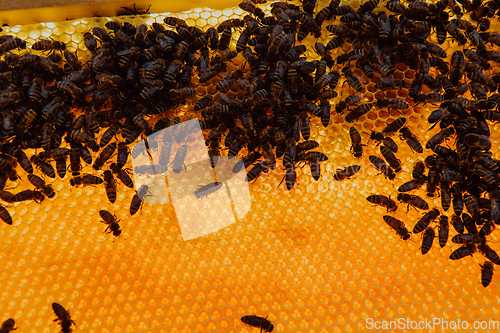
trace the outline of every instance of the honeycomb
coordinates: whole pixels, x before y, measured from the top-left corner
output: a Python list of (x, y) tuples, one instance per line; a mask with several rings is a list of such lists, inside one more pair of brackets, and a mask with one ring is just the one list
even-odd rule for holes
[[(20, 332), (55, 332), (60, 330), (51, 307), (52, 302), (63, 304), (77, 325), (74, 332), (258, 332), (240, 321), (240, 317), (251, 313), (266, 317), (275, 325), (275, 332), (319, 333), (334, 332), (369, 332), (367, 320), (384, 321), (403, 319), (418, 322), (437, 318), (448, 321), (500, 321), (499, 292), (499, 274), (494, 274), (488, 289), (481, 286), (479, 256), (450, 261), (449, 256), (453, 249), (450, 243), (441, 250), (435, 245), (426, 256), (420, 254), (421, 237), (413, 235), (409, 241), (404, 241), (384, 223), (385, 208), (371, 206), (365, 199), (371, 194), (397, 194), (397, 187), (410, 179), (413, 164), (427, 155), (413, 153), (401, 139), (394, 137), (400, 149), (397, 155), (403, 164), (402, 170), (393, 181), (388, 181), (368, 164), (368, 155), (380, 155), (373, 141), (366, 146), (362, 160), (355, 159), (350, 152), (349, 126), (335, 115), (326, 129), (318, 119), (312, 120), (311, 139), (319, 142), (321, 150), (330, 159), (322, 165), (322, 176), (317, 182), (312, 179), (309, 168), (298, 169), (296, 186), (290, 191), (278, 185), (285, 172), (280, 168), (263, 175), (251, 184), (252, 207), (249, 213), (232, 225), (205, 237), (184, 241), (172, 205), (145, 203), (139, 213), (132, 217), (129, 213), (130, 200), (135, 192), (119, 184), (116, 204), (110, 204), (102, 187), (70, 187), (69, 177), (51, 182), (57, 196), (42, 203), (17, 203), (6, 206), (14, 220), (13, 226), (0, 226), (0, 321), (13, 317)], [(50, 37), (64, 42), (83, 59), (89, 55), (84, 46), (82, 34), (95, 26), (102, 26), (112, 18), (83, 18), (78, 20), (9, 27), (6, 31), (32, 43), (40, 37)], [(177, 16), (204, 29), (230, 18), (240, 18), (244, 13), (237, 7), (222, 10), (194, 9)], [(367, 143), (370, 131), (379, 131), (401, 114), (377, 108), (353, 123)], [(425, 143), (437, 130), (428, 131), (427, 117), (434, 106), (413, 106), (401, 112), (407, 119), (409, 128)], [(124, 232), (117, 239), (104, 233), (105, 225), (98, 221), (101, 208), (115, 213)], [(335, 170), (359, 163), (362, 169), (355, 177), (338, 183), (333, 177)], [(399, 205), (398, 211), (392, 215), (411, 226), (421, 216), (420, 212)], [(147, 16), (120, 18), (133, 24), (161, 22), (168, 14), (152, 14)], [(379, 97), (373, 85), (381, 78), (376, 75), (373, 81), (362, 82), (364, 101), (370, 102)], [(413, 70), (400, 66), (394, 75), (409, 84), (414, 76)], [(21, 180), (14, 184), (16, 192), (28, 188), (27, 174), (19, 170)], [(407, 97), (409, 91), (405, 88), (385, 93), (388, 98)], [(490, 124), (493, 142), (500, 142), (500, 124)], [(498, 230), (489, 237), (492, 249), (499, 251)], [(197, 88), (197, 96), (216, 91), (212, 84)], [(350, 87), (344, 86), (335, 103), (354, 92)], [(429, 329), (380, 329), (381, 332), (410, 331), (425, 332)], [(176, 110), (180, 116), (189, 115), (191, 103)], [(427, 199), (431, 207), (440, 206), (439, 198)], [(444, 45), (448, 53), (457, 46), (448, 40)], [(500, 158), (498, 144), (492, 147), (493, 158)], [(313, 48), (308, 46), (308, 56), (314, 58)], [(436, 332), (457, 330), (436, 328)], [(425, 197), (424, 190), (413, 192)], [(460, 331), (497, 331), (468, 329)], [(314, 40), (310, 36), (305, 40), (312, 44)], [(269, 3), (261, 7), (269, 11)], [(83, 173), (92, 171), (88, 165)], [(500, 71), (495, 67), (491, 75)]]

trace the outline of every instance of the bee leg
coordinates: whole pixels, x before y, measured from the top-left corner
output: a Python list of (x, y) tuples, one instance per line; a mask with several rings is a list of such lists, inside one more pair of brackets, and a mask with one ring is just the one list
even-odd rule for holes
[(281, 181), (278, 186), (279, 187), (284, 180), (286, 176), (283, 176), (282, 180)]

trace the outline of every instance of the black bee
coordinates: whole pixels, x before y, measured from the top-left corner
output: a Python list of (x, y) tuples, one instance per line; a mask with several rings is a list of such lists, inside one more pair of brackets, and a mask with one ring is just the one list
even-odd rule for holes
[(345, 118), (347, 122), (351, 123), (357, 120), (362, 116), (369, 112), (373, 105), (372, 103), (367, 103), (361, 105), (350, 111), (348, 113)]
[(450, 258), (452, 260), (456, 260), (461, 259), (476, 252), (476, 246), (473, 244), (467, 244), (463, 246), (451, 253)]
[(143, 185), (137, 192), (133, 197), (130, 206), (130, 214), (133, 216), (139, 210), (142, 205), (144, 200), (143, 200), (149, 191), (149, 187), (147, 185)]
[(408, 206), (412, 205), (414, 207), (418, 209), (426, 210), (430, 208), (427, 202), (423, 199), (415, 195), (404, 193), (399, 193), (397, 199), (408, 204)]
[(448, 217), (444, 215), (440, 215), (439, 226), (439, 233), (438, 231), (439, 241), (440, 247), (443, 248), (446, 244), (448, 239), (449, 233), (449, 228)]
[(479, 251), (488, 259), (497, 265), (500, 265), (500, 258), (497, 253), (486, 244), (483, 243), (478, 246)]
[(380, 146), (380, 151), (382, 155), (389, 164), (392, 169), (397, 173), (401, 171), (401, 162), (394, 154), (392, 150), (384, 146)]
[(11, 202), (18, 202), (30, 200), (34, 200), (35, 202), (40, 203), (44, 200), (44, 196), (42, 192), (41, 191), (28, 189), (15, 194), (11, 199)]
[(114, 236), (118, 237), (121, 233), (120, 226), (119, 226), (117, 218), (109, 212), (105, 210), (100, 210), (99, 213), (104, 223), (106, 223), (108, 226), (105, 232), (113, 233)]
[(410, 148), (414, 151), (418, 153), (422, 153), (423, 152), (423, 148), (420, 142), (416, 136), (406, 127), (404, 127), (399, 130), (402, 136), (402, 137), (407, 143)]
[(363, 154), (362, 148), (363, 144), (361, 144), (361, 137), (358, 131), (354, 127), (350, 127), (349, 132), (352, 144), (351, 149), (351, 153), (352, 153), (354, 157), (358, 158), (362, 157), (362, 152)]
[(116, 187), (116, 182), (111, 171), (110, 170), (106, 170), (103, 175), (105, 186), (106, 194), (110, 202), (113, 203), (116, 201), (116, 196), (117, 192)]
[(247, 174), (246, 178), (247, 182), (249, 182), (258, 178), (262, 173), (263, 172), (267, 172), (268, 168), (263, 164), (265, 163), (258, 163), (254, 165)]
[(493, 263), (489, 261), (487, 261), (482, 265), (481, 266), (481, 281), (483, 286), (486, 287), (490, 284), (492, 279), (494, 267), (493, 268)]
[(397, 210), (397, 205), (395, 201), (390, 198), (383, 195), (371, 195), (366, 199), (370, 202), (374, 204), (382, 206), (387, 208), (388, 211), (392, 211), (392, 212)]
[(254, 315), (249, 315), (241, 317), (241, 321), (246, 324), (257, 328), (260, 328), (261, 332), (272, 332), (274, 329), (274, 325), (266, 318), (261, 317)]
[(253, 14), (259, 18), (259, 19), (263, 19), (265, 15), (263, 11), (258, 7), (256, 7), (254, 3), (250, 2), (243, 2), (239, 4), (239, 7), (243, 10)]
[(196, 198), (201, 199), (202, 197), (206, 197), (211, 194), (215, 192), (221, 188), (223, 184), (220, 182), (215, 182), (200, 186), (197, 189), (194, 194)]
[(77, 176), (70, 180), (71, 187), (72, 186), (77, 186), (82, 185), (86, 186), (91, 185), (98, 185), (104, 183), (103, 179), (97, 176), (89, 174), (86, 174), (82, 176)]
[(109, 144), (105, 147), (104, 148), (99, 155), (95, 160), (93, 166), (94, 169), (97, 170), (101, 168), (107, 160), (109, 160), (116, 150), (117, 146), (117, 142), (114, 142)]
[(185, 167), (184, 165), (184, 161), (187, 155), (188, 147), (187, 145), (182, 145), (178, 150), (175, 155), (174, 160), (172, 163), (173, 167), (173, 171), (176, 173), (180, 173), (183, 166)]
[(53, 198), (55, 196), (55, 192), (51, 186), (46, 184), (44, 180), (38, 176), (33, 174), (28, 174), (28, 179), (32, 184), (43, 192), (43, 194), (49, 198)]
[(414, 166), (414, 167), (412, 171), (412, 178), (416, 179), (422, 177), (425, 171), (425, 166), (424, 162), (420, 161), (417, 161)]
[(391, 216), (387, 215), (383, 216), (384, 221), (393, 229), (394, 229), (399, 236), (404, 240), (408, 240), (410, 238), (410, 234), (403, 222)]
[(6, 223), (10, 225), (13, 223), (12, 218), (10, 214), (6, 208), (1, 205), (0, 206), (0, 219), (4, 221)]
[(64, 333), (71, 333), (72, 331), (71, 326), (72, 324), (76, 325), (69, 315), (68, 311), (64, 309), (64, 307), (59, 304), (54, 302), (53, 304), (52, 302), (52, 308), (54, 312), (58, 318), (53, 321), (58, 321), (61, 326), (61, 332)]
[(424, 214), (415, 225), (413, 231), (413, 233), (419, 233), (421, 232), (429, 226), (432, 221), (436, 219), (439, 215), (439, 210), (435, 208), (434, 209)]
[(392, 138), (384, 136), (384, 134), (373, 131), (370, 134), (370, 139), (368, 140), (373, 140), (378, 141), (377, 146), (381, 143), (391, 150), (395, 153), (399, 150), (397, 145)]
[(358, 165), (353, 165), (343, 169), (339, 169), (334, 175), (334, 179), (338, 180), (336, 181), (341, 181), (345, 179), (349, 178), (355, 175), (359, 171), (361, 167)]
[(13, 326), (15, 326), (15, 322), (14, 319), (10, 318), (8, 319), (2, 323), (2, 325), (0, 328), (0, 332), (3, 333), (8, 333), (13, 330), (14, 330), (18, 329)]
[(429, 251), (431, 248), (435, 237), (435, 233), (434, 229), (430, 228), (428, 228), (424, 231), (423, 238), (421, 249), (421, 253), (424, 255), (429, 252)]
[(399, 118), (397, 119), (386, 126), (382, 132), (382, 133), (386, 135), (390, 135), (396, 132), (402, 128), (405, 124), (406, 122), (406, 118)]
[(427, 179), (425, 176), (420, 176), (420, 177), (407, 182), (403, 184), (398, 188), (398, 192), (408, 192), (417, 189), (421, 187), (426, 183)]
[(394, 179), (396, 175), (395, 174), (393, 170), (381, 159), (376, 156), (372, 155), (368, 157), (373, 166), (382, 173), (390, 180)]

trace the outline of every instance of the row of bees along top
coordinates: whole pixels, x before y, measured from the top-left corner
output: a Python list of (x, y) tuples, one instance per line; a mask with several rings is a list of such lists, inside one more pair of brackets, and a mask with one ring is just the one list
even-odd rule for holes
[[(317, 8), (315, 1), (305, 1), (299, 6), (284, 2), (273, 2), (270, 13), (263, 12), (254, 2), (242, 2), (239, 7), (248, 13), (241, 19), (230, 19), (204, 31), (174, 17), (165, 18), (165, 24), (141, 25), (111, 21), (84, 34), (85, 44), (92, 54), (85, 65), (61, 41), (39, 40), (28, 48), (25, 41), (10, 35), (0, 35), (0, 66), (2, 119), (0, 169), (1, 198), (6, 204), (27, 200), (43, 201), (56, 195), (48, 179), (70, 175), (72, 187), (104, 184), (109, 201), (115, 202), (118, 180), (126, 186), (135, 187), (126, 167), (130, 154), (129, 146), (137, 140), (181, 121), (178, 117), (162, 118), (156, 115), (175, 114), (176, 108), (194, 97), (197, 85), (214, 84), (218, 91), (216, 98), (208, 94), (196, 102), (194, 109), (199, 115), (210, 156), (218, 156), (226, 146), (229, 156), (241, 155), (250, 182), (274, 167), (280, 157), (286, 170), (285, 185), (289, 191), (295, 186), (297, 164), (307, 164), (315, 181), (321, 177), (321, 163), (329, 158), (317, 149), (320, 144), (310, 139), (310, 117), (319, 117), (323, 126), (328, 126), (332, 112), (345, 116), (345, 122), (355, 123), (368, 112), (382, 108), (399, 112), (410, 107), (408, 103), (431, 103), (439, 106), (428, 119), (441, 130), (424, 145), (433, 153), (416, 166), (415, 179), (400, 189), (399, 201), (423, 210), (431, 208), (424, 199), (407, 192), (426, 186), (429, 198), (440, 194), (443, 205), (428, 212), (415, 225), (413, 233), (424, 232), (422, 252), (428, 252), (436, 235), (435, 227), (430, 224), (439, 217), (439, 242), (444, 247), (448, 238), (448, 219), (444, 214), (453, 206), (452, 222), (458, 234), (451, 240), (461, 246), (451, 254), (451, 259), (459, 259), (479, 251), (488, 259), (483, 266), (483, 286), (490, 283), (494, 264), (500, 264), (500, 259), (487, 243), (487, 239), (499, 221), (499, 162), (492, 157), (489, 123), (500, 120), (497, 89), (500, 76), (484, 74), (500, 61), (500, 33), (490, 30), (490, 20), (498, 16), (497, 2), (441, 1), (431, 4), (419, 0), (406, 5), (396, 1), (388, 2), (386, 9), (378, 8), (378, 1), (368, 1), (356, 9), (334, 0), (325, 8)], [(391, 137), (396, 134), (418, 154), (425, 148), (406, 125), (406, 118), (402, 117), (392, 123), (381, 133), (373, 133), (369, 137), (380, 144), (380, 156), (369, 156), (370, 163), (391, 181), (401, 169), (401, 163), (397, 157), (398, 146)], [(332, 107), (330, 100), (338, 95), (337, 83), (344, 80), (355, 92), (361, 92), (365, 80), (379, 77), (375, 87), (379, 92), (409, 88), (409, 98), (382, 98), (373, 103), (362, 103), (363, 95), (354, 93)], [(177, 135), (161, 149), (161, 157), (174, 172), (181, 172), (187, 149), (182, 135)], [(3, 189), (17, 179), (17, 163), (26, 171), (33, 189), (14, 194)], [(327, 43), (316, 42), (313, 47), (321, 59), (313, 61), (305, 57), (306, 46), (301, 43), (308, 34), (317, 39), (323, 35), (326, 27)], [(397, 63), (404, 63), (416, 72), (410, 87), (393, 76)], [(407, 223), (388, 215), (383, 218), (404, 240), (410, 238)], [(354, 125), (350, 130), (353, 156), (363, 158), (363, 144)], [(398, 204), (384, 194), (369, 196), (369, 201), (395, 211)], [(116, 237), (121, 232), (117, 219), (109, 212), (101, 210), (100, 215)], [(362, 166), (354, 165), (336, 172), (334, 178), (340, 181), (355, 175)], [(131, 200), (130, 213), (137, 212), (148, 189), (143, 187)], [(440, 47), (447, 39), (464, 50), (448, 54)], [(0, 205), (0, 218), (8, 224), (14, 223), (7, 208)], [(245, 93), (235, 100), (224, 93), (236, 86)], [(93, 174), (82, 174), (82, 161), (96, 169)], [(228, 72), (228, 61), (241, 61), (240, 69)], [(345, 42), (351, 44), (349, 51), (332, 56)], [(36, 153), (28, 158), (24, 149), (36, 149)], [(238, 36), (235, 49), (229, 47), (233, 36)], [(451, 148), (441, 144), (449, 140)], [(173, 146), (178, 151), (170, 157)], [(197, 191), (195, 200), (203, 195)]]

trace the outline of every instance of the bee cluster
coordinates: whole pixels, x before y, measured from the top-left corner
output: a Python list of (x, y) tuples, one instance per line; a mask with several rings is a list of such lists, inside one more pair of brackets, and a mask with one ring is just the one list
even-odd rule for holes
[[(427, 196), (433, 198), (440, 194), (442, 214), (437, 207), (423, 215), (413, 228), (414, 235), (423, 232), (422, 253), (428, 253), (436, 237), (443, 248), (447, 243), (449, 234), (448, 216), (444, 215), (453, 206), (452, 224), (458, 234), (450, 239), (453, 243), (463, 245), (450, 255), (450, 259), (457, 260), (479, 251), (488, 259), (482, 267), (482, 284), (486, 287), (490, 283), (494, 264), (500, 264), (500, 257), (487, 243), (486, 236), (490, 235), (500, 222), (499, 161), (493, 158), (491, 151), (490, 130), (487, 121), (495, 122), (500, 120), (498, 109), (498, 75), (488, 76), (482, 72), (491, 68), (489, 61), (500, 61), (494, 47), (499, 46), (497, 32), (488, 32), (490, 18), (496, 17), (500, 7), (493, 0), (484, 4), (480, 1), (439, 1), (432, 4), (420, 1), (412, 2), (407, 6), (396, 0), (392, 0), (386, 6), (387, 10), (397, 15), (389, 15), (384, 11), (358, 13), (346, 12), (340, 20), (352, 29), (354, 25), (359, 31), (353, 42), (353, 50), (340, 56), (341, 60), (357, 60), (356, 66), (369, 78), (373, 77), (373, 69), (383, 76), (374, 88), (383, 90), (403, 86), (401, 80), (389, 77), (391, 64), (403, 62), (415, 71), (415, 78), (409, 88), (409, 95), (415, 104), (424, 103), (440, 104), (438, 108), (429, 116), (428, 121), (434, 126), (439, 125), (440, 131), (430, 138), (424, 147), (433, 152), (424, 161), (417, 163), (412, 174), (413, 179), (399, 187), (397, 199), (401, 202), (417, 209), (429, 210), (429, 205), (423, 198), (407, 192), (426, 186)], [(369, 156), (370, 163), (391, 181), (401, 169), (401, 163), (394, 154), (398, 149), (389, 136), (397, 132), (415, 153), (421, 153), (425, 150), (418, 138), (405, 126), (406, 118), (399, 118), (384, 129), (383, 133), (373, 133), (369, 137), (385, 144), (379, 147), (384, 160), (376, 156)], [(383, 220), (405, 240), (410, 239), (410, 232), (403, 221), (386, 214)], [(397, 203), (389, 197), (379, 194), (368, 196), (367, 201), (386, 207), (388, 211), (397, 211)], [(406, 100), (379, 98), (376, 107), (403, 110), (409, 107)], [(440, 46), (449, 37), (464, 50), (453, 52), (449, 64), (445, 60), (448, 56)], [(352, 151), (355, 156), (362, 157), (362, 147), (355, 129), (351, 128)], [(377, 2), (369, 1), (360, 7), (375, 8)], [(438, 233), (429, 225), (438, 218)], [(360, 86), (346, 78), (348, 82), (356, 91)], [(328, 26), (329, 31), (341, 31), (337, 26)], [(339, 36), (330, 41), (339, 46)], [(436, 32), (435, 36), (430, 35), (432, 30)], [(345, 120), (350, 121), (349, 112)], [(344, 68), (344, 73), (352, 69)], [(448, 146), (442, 144), (447, 141)]]
[[(174, 114), (177, 107), (194, 98), (198, 86), (214, 85), (218, 93), (205, 95), (194, 104), (194, 113), (199, 117), (213, 167), (225, 146), (230, 157), (245, 154), (232, 171), (247, 170), (247, 180), (251, 181), (276, 166), (280, 157), (285, 170), (285, 188), (292, 190), (296, 182), (296, 169), (300, 163), (308, 164), (315, 181), (321, 177), (320, 163), (329, 159), (317, 150), (319, 143), (312, 140), (310, 116), (319, 118), (324, 128), (330, 124), (331, 106), (339, 81), (345, 81), (354, 93), (335, 104), (335, 113), (353, 124), (375, 108), (400, 112), (420, 103), (441, 104), (429, 117), (429, 121), (442, 129), (424, 145), (434, 153), (417, 164), (411, 181), (400, 187), (397, 199), (418, 209), (429, 210), (426, 200), (408, 192), (426, 185), (428, 197), (441, 196), (443, 212), (448, 211), (452, 202), (455, 215), (450, 219), (458, 233), (451, 241), (464, 245), (452, 253), (451, 259), (463, 258), (479, 249), (492, 263), (500, 264), (500, 259), (485, 241), (500, 219), (499, 162), (491, 156), (488, 121), (500, 121), (497, 87), (500, 75), (488, 76), (482, 71), (491, 68), (489, 61), (500, 62), (500, 54), (487, 44), (500, 45), (500, 34), (489, 31), (489, 19), (497, 15), (497, 2), (441, 0), (435, 3), (416, 1), (406, 5), (396, 0), (387, 3), (386, 10), (378, 9), (379, 1), (369, 0), (357, 9), (334, 0), (322, 9), (316, 8), (316, 1), (306, 0), (299, 6), (286, 2), (272, 2), (269, 15), (253, 2), (243, 2), (238, 6), (247, 13), (241, 18), (230, 19), (204, 31), (176, 17), (165, 17), (164, 24), (136, 25), (126, 22), (111, 21), (84, 34), (85, 45), (92, 55), (85, 65), (61, 41), (39, 40), (31, 46), (31, 52), (17, 52), (27, 48), (26, 42), (12, 35), (0, 35), (0, 64), (2, 121), (0, 167), (0, 198), (7, 203), (29, 200), (41, 201), (55, 196), (55, 190), (34, 172), (33, 164), (47, 178), (66, 177), (68, 156), (71, 186), (104, 185), (109, 202), (116, 202), (117, 178), (127, 187), (135, 188), (127, 167), (130, 154), (129, 146), (148, 135), (181, 122)], [(372, 132), (369, 139), (379, 143), (381, 157), (369, 155), (370, 164), (392, 181), (402, 169), (397, 143), (390, 137), (397, 133), (415, 153), (424, 153), (424, 148), (415, 134), (406, 126), (406, 117), (401, 117), (386, 126), (382, 133)], [(439, 216), (439, 241), (442, 248), (448, 240), (448, 218), (435, 207), (415, 225), (414, 233), (424, 232), (422, 252), (428, 252), (437, 233), (428, 225)], [(179, 134), (161, 148), (163, 165), (181, 173), (189, 147), (182, 143), (186, 136)], [(17, 181), (17, 163), (29, 174), (28, 179), (35, 188), (14, 194), (4, 190), (8, 180)], [(380, 79), (373, 87), (384, 97), (365, 104), (362, 93), (364, 79)], [(349, 129), (354, 157), (361, 158), (364, 152), (360, 132), (353, 126)], [(387, 214), (383, 220), (405, 240), (411, 235), (404, 223)], [(393, 75), (398, 64), (405, 64), (416, 73), (410, 86)], [(367, 200), (396, 212), (398, 204), (390, 198), (377, 193)], [(121, 233), (116, 217), (101, 209), (101, 217), (116, 237)], [(449, 36), (464, 49), (453, 53), (448, 64), (442, 45)], [(133, 197), (130, 208), (131, 216), (138, 211), (149, 189), (143, 186)], [(353, 176), (362, 168), (359, 164), (335, 172), (334, 179), (341, 181)], [(315, 38), (314, 49), (320, 60), (307, 59), (305, 42), (308, 34)], [(221, 184), (216, 182), (200, 188), (194, 195), (198, 199), (221, 188)], [(385, 93), (407, 87), (410, 99), (388, 98)], [(6, 208), (0, 205), (0, 219), (12, 225), (12, 218)], [(82, 160), (100, 174), (82, 174)], [(324, 28), (334, 36), (325, 44), (319, 41)], [(170, 151), (174, 144), (180, 146), (170, 164)], [(24, 149), (43, 149), (29, 158)], [(233, 50), (230, 42), (238, 29), (239, 34)], [(441, 144), (452, 138), (454, 150)], [(233, 61), (241, 63), (238, 70), (230, 70)], [(351, 45), (347, 52), (337, 52), (345, 44)], [(487, 261), (483, 271), (491, 273), (491, 264)], [(324, 24), (332, 20), (339, 24)], [(464, 204), (469, 214), (463, 213)]]

